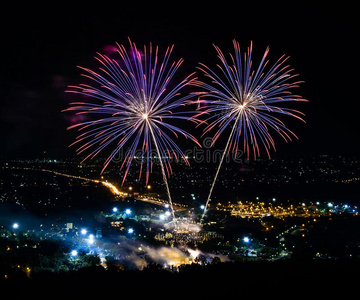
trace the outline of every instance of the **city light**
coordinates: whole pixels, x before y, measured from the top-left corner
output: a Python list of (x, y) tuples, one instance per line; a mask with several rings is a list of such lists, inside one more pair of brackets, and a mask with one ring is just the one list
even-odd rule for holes
[[(337, 248), (321, 249), (312, 244), (312, 236), (327, 230), (327, 226), (335, 228), (336, 223), (329, 220), (336, 219), (339, 224), (358, 217), (358, 207), (348, 202), (339, 202), (335, 200), (314, 200), (304, 198), (297, 200), (278, 196), (273, 203), (273, 195), (259, 196), (255, 194), (248, 200), (237, 201), (232, 199), (211, 204), (211, 215), (202, 226), (197, 218), (206, 205), (199, 203), (201, 196), (197, 196), (195, 202), (189, 198), (187, 203), (173, 203), (177, 213), (176, 228), (171, 219), (171, 207), (166, 199), (161, 198), (160, 194), (149, 194), (145, 187), (141, 193), (137, 194), (135, 199), (116, 198), (108, 208), (97, 211), (95, 221), (84, 216), (80, 219), (60, 218), (51, 222), (51, 227), (44, 224), (38, 224), (32, 229), (18, 216), (11, 216), (7, 226), (3, 231), (11, 242), (6, 244), (4, 256), (10, 258), (31, 245), (37, 245), (31, 250), (42, 255), (42, 248), (38, 247), (43, 239), (63, 239), (67, 245), (66, 258), (58, 263), (70, 270), (76, 270), (92, 265), (107, 266), (106, 256), (116, 259), (120, 257), (125, 263), (130, 263), (140, 270), (152, 262), (160, 263), (164, 268), (177, 273), (181, 264), (196, 264), (205, 265), (227, 261), (232, 257), (263, 261), (292, 260), (292, 255), (297, 248), (296, 243), (307, 243), (314, 248), (313, 260), (335, 260), (339, 256)], [(226, 239), (222, 233), (224, 224), (221, 220), (224, 215), (229, 215), (235, 222), (238, 230), (233, 230)], [(8, 263), (20, 269), (29, 276), (28, 265), (21, 256), (15, 264), (10, 259)], [(356, 254), (346, 241), (342, 244), (344, 257), (356, 259)], [(19, 230), (30, 240), (25, 243), (19, 237)], [(34, 275), (35, 267), (40, 270), (43, 266), (32, 265), (31, 269)], [(256, 225), (251, 228), (244, 229), (243, 224)], [(63, 254), (64, 248), (59, 245), (58, 253)], [(70, 188), (76, 183), (70, 176)], [(204, 247), (208, 242), (212, 244), (213, 249)], [(152, 204), (142, 207), (142, 202)], [(101, 232), (105, 222), (107, 228)], [(57, 266), (50, 268), (56, 271)], [(48, 182), (55, 186), (56, 182)], [(354, 229), (354, 236), (358, 233)], [(49, 255), (49, 260), (54, 258)], [(203, 250), (197, 250), (196, 246)]]
[(89, 244), (93, 244), (95, 240), (94, 239), (94, 235), (92, 234), (90, 234), (87, 241), (88, 241)]
[(101, 183), (105, 186), (110, 189), (111, 192), (115, 195), (124, 195), (124, 193), (122, 193), (119, 189), (118, 191), (117, 187), (110, 183), (106, 181), (102, 181)]

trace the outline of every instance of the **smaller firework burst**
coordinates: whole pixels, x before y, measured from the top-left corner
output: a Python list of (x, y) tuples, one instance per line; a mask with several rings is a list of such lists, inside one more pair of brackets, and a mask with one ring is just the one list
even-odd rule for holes
[(276, 150), (272, 134), (275, 133), (279, 135), (287, 142), (298, 136), (285, 126), (284, 122), (280, 120), (280, 116), (289, 116), (303, 121), (303, 112), (283, 106), (291, 102), (307, 101), (300, 96), (292, 93), (293, 88), (298, 87), (301, 81), (294, 80), (297, 76), (286, 62), (289, 57), (281, 56), (273, 65), (269, 65), (268, 54), (270, 49), (267, 48), (257, 68), (253, 68), (252, 59), (252, 42), (242, 58), (239, 42), (233, 41), (235, 56), (231, 54), (229, 62), (221, 50), (215, 46), (221, 64), (217, 65), (219, 73), (214, 71), (202, 63), (199, 68), (211, 82), (209, 84), (197, 81), (196, 85), (201, 87), (207, 91), (204, 95), (204, 100), (196, 101), (206, 104), (200, 113), (207, 116), (204, 134), (217, 127), (213, 140), (214, 144), (227, 128), (231, 128), (231, 132), (227, 142), (220, 162), (204, 209), (203, 218), (207, 209), (216, 180), (225, 155), (237, 151), (241, 147), (248, 157), (252, 153), (254, 158), (259, 157), (261, 145), (270, 158), (270, 149)]

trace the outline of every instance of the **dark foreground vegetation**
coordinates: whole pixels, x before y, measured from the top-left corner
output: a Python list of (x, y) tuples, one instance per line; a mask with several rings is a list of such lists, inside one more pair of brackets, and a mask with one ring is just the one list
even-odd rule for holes
[(346, 260), (296, 260), (232, 262), (213, 264), (205, 266), (194, 264), (181, 267), (176, 271), (166, 270), (157, 265), (151, 265), (141, 271), (137, 270), (121, 270), (117, 269), (107, 270), (100, 266), (83, 268), (76, 271), (57, 272), (45, 271), (34, 272), (29, 276), (19, 270), (12, 270), (6, 277), (2, 276), (0, 283), (3, 291), (8, 290), (15, 293), (22, 293), (28, 296), (32, 294), (52, 296), (63, 294), (68, 295), (75, 293), (90, 295), (96, 292), (105, 295), (115, 295), (121, 293), (152, 294), (169, 289), (173, 289), (182, 293), (189, 293), (192, 288), (194, 293), (201, 294), (203, 289), (206, 293), (217, 292), (252, 293), (256, 294), (261, 293), (279, 294), (290, 293), (307, 293), (337, 291), (350, 291), (355, 288), (359, 277), (360, 261), (356, 259), (348, 259)]

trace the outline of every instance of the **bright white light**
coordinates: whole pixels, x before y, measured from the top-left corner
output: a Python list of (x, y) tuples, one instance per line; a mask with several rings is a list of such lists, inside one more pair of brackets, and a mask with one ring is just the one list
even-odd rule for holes
[(86, 235), (87, 234), (87, 230), (86, 229), (82, 229), (81, 232), (82, 235)]
[(148, 114), (144, 113), (142, 116), (142, 117), (145, 121), (148, 117)]
[(243, 240), (245, 243), (249, 243), (250, 241), (249, 237), (244, 237)]
[(238, 106), (240, 111), (241, 111), (245, 108), (246, 104), (246, 103), (242, 104), (239, 104)]
[(158, 217), (160, 217), (160, 220), (165, 220), (166, 217), (165, 214), (162, 214)]
[(165, 216), (169, 217), (171, 214), (169, 211), (166, 211), (165, 214)]
[(92, 234), (90, 235), (89, 236), (88, 240), (87, 240), (89, 244), (93, 244), (94, 242), (94, 237)]
[(112, 210), (114, 213), (118, 211), (118, 208), (116, 207), (115, 206)]
[(126, 209), (125, 212), (127, 215), (131, 214), (131, 210), (130, 209)]
[(165, 208), (169, 208), (169, 204), (165, 204)]
[(205, 205), (201, 205), (200, 208), (200, 209), (204, 210), (205, 209)]
[(71, 256), (75, 257), (76, 256), (78, 255), (78, 251), (76, 250), (72, 250), (71, 252)]
[(328, 205), (328, 207), (331, 207), (329, 208), (333, 207), (333, 204), (329, 202)]
[(14, 223), (12, 226), (14, 230), (15, 229), (19, 228), (19, 224), (18, 223)]
[(135, 231), (134, 230), (133, 228), (129, 228), (128, 231), (129, 234), (131, 234)]
[(200, 253), (200, 251), (198, 250), (193, 250), (189, 248), (187, 249), (193, 259), (195, 259)]

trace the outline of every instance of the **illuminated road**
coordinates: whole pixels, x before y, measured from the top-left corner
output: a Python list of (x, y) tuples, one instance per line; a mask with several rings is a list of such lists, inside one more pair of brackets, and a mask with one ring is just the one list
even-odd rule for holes
[[(168, 201), (159, 198), (153, 197), (151, 197), (143, 195), (139, 195), (136, 199), (141, 201), (146, 202), (157, 205), (161, 206), (165, 206), (169, 205)], [(173, 202), (173, 205), (174, 211), (179, 211), (187, 209), (187, 205), (180, 204)]]
[[(129, 195), (127, 192), (123, 192), (110, 182), (101, 180), (91, 179), (79, 176), (76, 176), (55, 171), (46, 169), (40, 169), (40, 171), (52, 173), (56, 175), (71, 178), (103, 184), (106, 187), (115, 195), (121, 197), (126, 197)], [(137, 200), (165, 207), (165, 206), (169, 205), (168, 201), (159, 198), (146, 196), (144, 195), (140, 195), (135, 199)], [(180, 204), (174, 203), (173, 202), (174, 210), (177, 211), (183, 210), (187, 208), (187, 207), (188, 206)]]
[(40, 169), (41, 171), (46, 172), (53, 173), (53, 174), (70, 178), (72, 178), (87, 181), (88, 181), (96, 183), (100, 183), (109, 188), (111, 192), (115, 195), (124, 197), (128, 196), (128, 193), (123, 192), (117, 189), (117, 187), (110, 183), (106, 181), (97, 180), (93, 179), (85, 178), (86, 177), (77, 176), (66, 174), (51, 170), (44, 169)]

